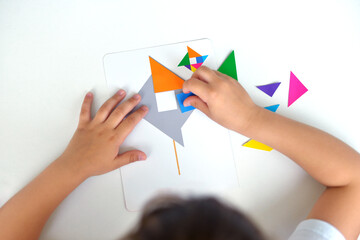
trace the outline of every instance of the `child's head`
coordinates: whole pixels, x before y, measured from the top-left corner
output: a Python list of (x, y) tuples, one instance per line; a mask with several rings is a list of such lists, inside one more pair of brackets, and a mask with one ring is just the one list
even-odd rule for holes
[(168, 197), (152, 201), (145, 209), (138, 226), (124, 239), (127, 240), (262, 240), (264, 239), (258, 229), (240, 212), (221, 203), (217, 200), (213, 198), (205, 198), (185, 200), (173, 197)]

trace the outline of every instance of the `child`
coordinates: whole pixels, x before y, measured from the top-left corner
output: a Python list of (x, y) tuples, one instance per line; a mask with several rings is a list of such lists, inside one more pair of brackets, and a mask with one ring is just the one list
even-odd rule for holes
[[(290, 239), (294, 240), (307, 239), (344, 239), (353, 240), (358, 237), (360, 230), (360, 155), (347, 145), (326, 133), (314, 128), (286, 118), (255, 105), (249, 96), (237, 81), (216, 71), (201, 66), (183, 86), (184, 93), (192, 92), (197, 94), (186, 99), (183, 105), (192, 105), (212, 119), (227, 128), (262, 142), (276, 149), (286, 155), (302, 167), (314, 178), (327, 187), (309, 214), (308, 219), (300, 223)], [(147, 159), (145, 153), (139, 150), (134, 150), (118, 155), (118, 149), (140, 120), (146, 115), (148, 109), (145, 105), (124, 119), (124, 117), (141, 101), (138, 94), (119, 104), (125, 97), (125, 91), (119, 90), (115, 95), (105, 102), (92, 120), (90, 114), (93, 97), (91, 93), (87, 93), (82, 106), (78, 128), (63, 154), (51, 164), (23, 189), (19, 192), (0, 209), (0, 239), (37, 239), (44, 225), (51, 214), (67, 195), (86, 179), (91, 176), (103, 174), (135, 161)], [(137, 228), (125, 238), (135, 240), (171, 239), (212, 240), (243, 239), (251, 240), (264, 239), (256, 228), (239, 212), (226, 206), (211, 198), (185, 200), (171, 198), (158, 200), (162, 202), (147, 207)]]

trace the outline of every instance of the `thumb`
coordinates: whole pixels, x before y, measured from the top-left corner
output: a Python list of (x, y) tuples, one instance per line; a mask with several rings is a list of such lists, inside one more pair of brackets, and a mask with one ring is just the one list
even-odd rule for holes
[(144, 160), (148, 157), (146, 155), (144, 152), (137, 150), (133, 150), (120, 154), (114, 159), (115, 163), (115, 168), (119, 168), (125, 165), (129, 164), (133, 162)]
[(210, 113), (208, 105), (200, 98), (197, 96), (191, 96), (187, 98), (183, 101), (184, 106), (190, 106), (190, 105), (194, 107), (209, 116)]

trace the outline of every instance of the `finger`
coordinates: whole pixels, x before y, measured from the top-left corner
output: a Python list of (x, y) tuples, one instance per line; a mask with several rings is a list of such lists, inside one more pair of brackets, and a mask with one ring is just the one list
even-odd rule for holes
[(91, 108), (93, 100), (93, 94), (90, 92), (88, 92), (85, 97), (82, 104), (79, 121), (79, 126), (82, 126), (87, 123), (91, 121)]
[(124, 90), (120, 90), (117, 92), (109, 99), (102, 105), (96, 114), (94, 118), (94, 121), (98, 122), (102, 122), (106, 120), (110, 114), (111, 112), (116, 106), (119, 103), (123, 100), (126, 94)]
[(129, 112), (140, 102), (141, 98), (142, 97), (138, 94), (135, 94), (135, 95), (119, 105), (110, 115), (108, 119), (106, 121), (111, 127), (116, 128), (118, 125)]
[(190, 96), (184, 100), (184, 106), (190, 106), (190, 105), (194, 107), (204, 113), (208, 116), (209, 116), (210, 112), (208, 105), (197, 96)]
[(122, 121), (116, 129), (119, 141), (119, 144), (123, 144), (122, 143), (135, 127), (140, 121), (148, 112), (148, 107), (144, 106), (141, 107), (133, 113), (128, 116), (127, 117), (127, 118)]
[(183, 87), (183, 92), (186, 93), (192, 92), (196, 95), (198, 96), (206, 102), (208, 98), (208, 93), (210, 92), (210, 88), (209, 84), (204, 82), (200, 80), (195, 78), (192, 78), (184, 82)]
[(215, 79), (216, 75), (215, 71), (205, 66), (202, 66), (196, 70), (192, 76), (192, 78), (197, 78), (205, 82), (211, 82)]
[(119, 168), (125, 165), (129, 164), (133, 162), (139, 161), (146, 160), (147, 157), (145, 153), (141, 151), (137, 150), (132, 150), (124, 153), (120, 154), (115, 158), (114, 165), (114, 169)]

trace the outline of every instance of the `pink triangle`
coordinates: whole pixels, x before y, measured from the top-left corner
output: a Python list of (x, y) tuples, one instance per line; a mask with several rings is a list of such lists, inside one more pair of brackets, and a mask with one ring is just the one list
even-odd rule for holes
[(193, 64), (191, 65), (197, 69), (204, 63), (198, 63), (197, 64)]
[(289, 92), (288, 103), (288, 107), (291, 105), (299, 98), (305, 93), (309, 90), (299, 81), (299, 80), (291, 71), (290, 73), (290, 79)]

